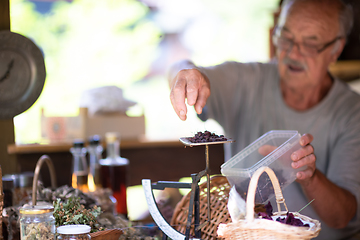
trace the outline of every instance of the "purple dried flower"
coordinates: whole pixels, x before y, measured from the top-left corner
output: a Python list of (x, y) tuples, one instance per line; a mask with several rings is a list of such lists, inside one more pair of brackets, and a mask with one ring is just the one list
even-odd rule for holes
[(268, 216), (272, 216), (273, 214), (273, 208), (270, 202), (270, 200), (265, 206), (266, 212)]

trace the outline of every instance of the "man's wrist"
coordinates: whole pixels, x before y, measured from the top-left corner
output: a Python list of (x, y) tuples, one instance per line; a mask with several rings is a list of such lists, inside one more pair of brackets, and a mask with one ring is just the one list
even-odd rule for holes
[(317, 185), (314, 183), (318, 180), (319, 176), (320, 173), (318, 169), (314, 169), (316, 170), (314, 171), (312, 176), (303, 180), (298, 180), (298, 183), (304, 188), (308, 188), (309, 186), (313, 186)]

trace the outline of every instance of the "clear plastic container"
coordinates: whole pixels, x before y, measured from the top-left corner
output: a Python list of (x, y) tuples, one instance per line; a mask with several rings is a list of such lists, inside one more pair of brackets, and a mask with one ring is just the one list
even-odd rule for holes
[(68, 225), (64, 226), (61, 226), (57, 228), (57, 239), (60, 240), (90, 240), (91, 238), (90, 234), (89, 234), (91, 230), (91, 227), (87, 225)]
[[(299, 141), (301, 136), (297, 131), (274, 130), (266, 133), (230, 159), (221, 166), (221, 173), (226, 176), (231, 186), (235, 186), (236, 190), (245, 201), (251, 176), (259, 167), (267, 166), (269, 167), (275, 172), (280, 184), (282, 190), (296, 179), (296, 173), (304, 169), (304, 167), (299, 169), (293, 169), (291, 166), (292, 161), (290, 157), (293, 152), (301, 148)], [(265, 203), (274, 196), (274, 191), (268, 175), (264, 174), (260, 176), (255, 197), (255, 203)]]
[(39, 240), (49, 240), (47, 239), (54, 240), (55, 238), (55, 219), (53, 215), (54, 210), (53, 206), (45, 205), (39, 205), (33, 206), (31, 205), (20, 208), (19, 212), (20, 214), (20, 231), (21, 239), (24, 240), (34, 239)]

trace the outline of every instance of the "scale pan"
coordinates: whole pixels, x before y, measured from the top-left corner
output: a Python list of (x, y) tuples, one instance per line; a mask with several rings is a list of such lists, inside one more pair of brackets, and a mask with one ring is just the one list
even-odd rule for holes
[(231, 143), (236, 141), (233, 140), (228, 138), (226, 141), (218, 141), (210, 142), (198, 143), (194, 143), (189, 140), (189, 137), (183, 137), (179, 139), (184, 145), (192, 147), (193, 146), (198, 146), (214, 144), (218, 144)]

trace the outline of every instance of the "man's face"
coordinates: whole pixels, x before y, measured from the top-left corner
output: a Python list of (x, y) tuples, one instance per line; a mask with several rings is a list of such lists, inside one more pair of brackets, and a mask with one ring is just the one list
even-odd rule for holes
[[(306, 3), (296, 3), (289, 9), (284, 9), (285, 13), (280, 19), (278, 27), (277, 36), (280, 36), (284, 43), (288, 43), (290, 47), (286, 50), (277, 48), (278, 65), (280, 76), (282, 83), (289, 87), (300, 89), (307, 89), (321, 84), (327, 73), (328, 66), (331, 62), (335, 62), (338, 54), (334, 54), (334, 47), (339, 40), (333, 42), (338, 36), (339, 32), (338, 13), (334, 10), (328, 7), (304, 2)], [(320, 53), (316, 52), (328, 43), (332, 43)], [(315, 54), (310, 54), (309, 48), (314, 50)]]

